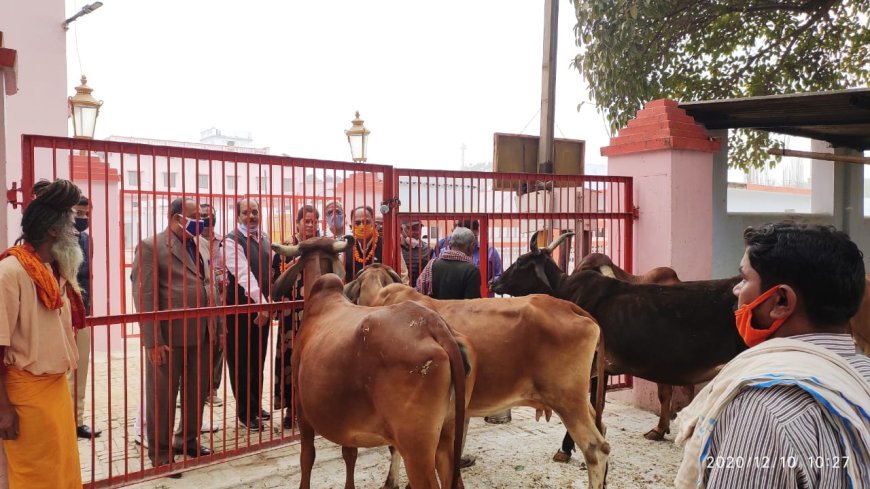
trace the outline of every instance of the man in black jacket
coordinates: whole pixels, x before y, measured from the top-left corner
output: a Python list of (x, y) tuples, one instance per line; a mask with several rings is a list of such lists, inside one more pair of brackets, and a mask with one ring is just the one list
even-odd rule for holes
[(414, 219), (409, 221), (404, 221), (401, 228), (402, 232), (401, 245), (402, 254), (409, 271), (410, 285), (415, 286), (418, 278), (422, 271), (426, 266), (430, 259), (431, 251), (426, 241), (421, 238), (422, 230), (422, 225), (419, 220)]

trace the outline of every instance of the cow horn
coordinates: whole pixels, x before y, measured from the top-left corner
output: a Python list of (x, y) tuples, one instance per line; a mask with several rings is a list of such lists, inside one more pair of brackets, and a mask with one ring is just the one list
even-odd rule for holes
[(560, 244), (568, 238), (575, 235), (575, 233), (571, 231), (567, 231), (559, 236), (552, 242), (550, 243), (546, 249), (548, 253), (552, 253)]
[(402, 279), (401, 278), (393, 269), (388, 267), (387, 271), (394, 283), (402, 283)]
[(284, 271), (274, 282), (271, 289), (271, 293), (273, 301), (280, 301), (285, 296), (289, 297), (297, 277), (302, 270), (304, 260), (300, 259)]
[(277, 254), (290, 258), (292, 258), (300, 255), (299, 247), (292, 245), (281, 245), (276, 243), (272, 243), (272, 248)]
[(344, 252), (347, 248), (350, 242), (348, 241), (335, 241), (332, 248), (335, 253), (339, 253)]
[(538, 235), (543, 231), (537, 231), (532, 235), (529, 246), (530, 250), (530, 252), (536, 255), (540, 253), (540, 250), (537, 243)]
[(615, 274), (611, 266), (607, 265), (602, 265), (599, 269), (602, 275), (612, 278), (616, 278)]

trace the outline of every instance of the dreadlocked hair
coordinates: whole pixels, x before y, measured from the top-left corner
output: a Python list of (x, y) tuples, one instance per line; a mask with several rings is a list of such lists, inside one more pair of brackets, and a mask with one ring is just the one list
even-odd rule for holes
[(45, 186), (31, 202), (24, 211), (22, 221), (22, 239), (35, 246), (40, 244), (48, 238), (48, 230), (60, 224), (71, 222), (72, 207), (80, 202), (81, 192), (79, 188), (69, 180), (58, 179)]

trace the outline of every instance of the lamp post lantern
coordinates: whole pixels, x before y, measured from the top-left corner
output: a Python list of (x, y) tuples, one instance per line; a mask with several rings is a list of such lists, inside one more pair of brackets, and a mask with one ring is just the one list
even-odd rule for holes
[(360, 118), (360, 114), (356, 110), (355, 118), (352, 122), (352, 127), (345, 131), (351, 150), (352, 160), (357, 163), (365, 163), (367, 160), (367, 139), (370, 131), (364, 127), (364, 121)]
[(93, 139), (95, 131), (96, 122), (102, 102), (95, 99), (91, 94), (93, 89), (87, 85), (87, 80), (86, 76), (82, 75), (81, 80), (81, 85), (76, 87), (76, 94), (68, 99), (70, 114), (72, 117), (74, 134), (75, 138)]

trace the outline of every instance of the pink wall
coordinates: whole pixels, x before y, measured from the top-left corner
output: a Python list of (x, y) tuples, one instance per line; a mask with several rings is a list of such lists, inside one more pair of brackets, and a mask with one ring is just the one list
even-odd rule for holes
[[(634, 240), (634, 273), (642, 273), (657, 266), (669, 266), (675, 269), (682, 280), (701, 280), (711, 278), (713, 245), (712, 153), (720, 148), (718, 143), (711, 141), (705, 130), (669, 99), (649, 102), (618, 136), (611, 139), (611, 145), (602, 149), (602, 154), (609, 157), (608, 170), (610, 175), (633, 177), (635, 205), (639, 207), (639, 219), (635, 221)], [(656, 412), (659, 408), (655, 384), (636, 378), (630, 395), (622, 394), (640, 407)], [(678, 403), (687, 401), (676, 390), (673, 396)]]
[[(18, 63), (18, 93), (5, 99), (5, 115), (0, 113), (4, 120), (0, 127), (5, 126), (5, 134), (0, 135), (5, 141), (6, 175), (4, 185), (4, 190), (9, 188), (12, 181), (21, 181), (21, 135), (26, 133), (67, 136), (67, 100), (68, 95), (66, 61), (66, 32), (60, 27), (65, 18), (65, 3), (60, 0), (42, 0), (38, 1), (0, 1), (0, 15), (4, 46), (17, 51)], [(19, 235), (21, 209), (14, 210), (9, 206), (3, 206), (9, 223), (5, 229), (0, 228), (0, 244), (4, 248)]]

